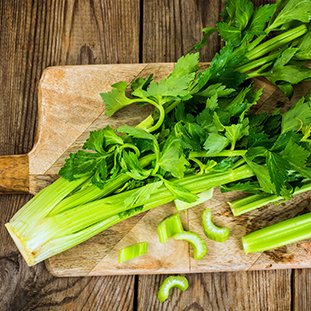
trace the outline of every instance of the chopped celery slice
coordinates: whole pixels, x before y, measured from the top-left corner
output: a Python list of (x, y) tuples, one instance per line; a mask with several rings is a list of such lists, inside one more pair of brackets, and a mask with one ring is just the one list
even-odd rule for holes
[(148, 243), (149, 242), (145, 241), (143, 242), (142, 242), (132, 245), (120, 250), (119, 255), (119, 259), (118, 263), (122, 263), (126, 261), (130, 260), (143, 255), (147, 254), (147, 249)]
[(197, 233), (189, 231), (185, 231), (181, 232), (174, 235), (171, 237), (177, 240), (184, 240), (191, 244), (193, 248), (194, 252), (194, 259), (199, 260), (203, 258), (207, 251), (207, 247), (205, 242)]
[(211, 211), (208, 207), (203, 213), (202, 218), (203, 226), (205, 234), (208, 238), (217, 242), (225, 242), (228, 238), (230, 234), (230, 229), (231, 228), (227, 227), (222, 228), (217, 226), (212, 222), (212, 218)]
[(183, 291), (185, 291), (188, 287), (189, 286), (188, 281), (185, 277), (181, 276), (169, 276), (169, 277), (165, 279), (159, 288), (157, 295), (159, 301), (162, 302), (163, 302), (168, 298), (170, 289), (173, 288), (177, 288)]
[(169, 240), (167, 239), (177, 233), (183, 232), (183, 228), (180, 217), (178, 213), (169, 216), (163, 219), (159, 224), (157, 228), (160, 243), (165, 243)]
[(311, 212), (306, 214), (302, 215), (267, 227), (256, 231), (245, 236), (242, 239), (243, 248), (246, 254), (249, 253), (265, 251), (271, 249), (302, 240), (311, 237)]
[(175, 206), (177, 211), (180, 211), (188, 209), (192, 207), (200, 204), (212, 198), (213, 194), (213, 189), (212, 187), (211, 189), (204, 191), (196, 195), (200, 198), (194, 202), (190, 203), (185, 202), (177, 199), (174, 200)]

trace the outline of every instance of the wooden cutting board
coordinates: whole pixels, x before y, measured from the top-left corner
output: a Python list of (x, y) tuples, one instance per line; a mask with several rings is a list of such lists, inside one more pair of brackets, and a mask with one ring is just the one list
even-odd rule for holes
[[(79, 245), (47, 260), (46, 265), (49, 271), (57, 276), (85, 276), (90, 275), (178, 273), (248, 270), (311, 267), (311, 239), (306, 240), (266, 252), (245, 255), (242, 249), (241, 237), (251, 232), (283, 220), (311, 211), (310, 192), (297, 196), (293, 200), (277, 205), (271, 205), (238, 217), (233, 216), (226, 202), (245, 195), (237, 192), (222, 194), (216, 188), (213, 199), (207, 202), (180, 214), (185, 229), (197, 232), (205, 239), (209, 250), (202, 260), (194, 260), (191, 247), (184, 241), (169, 240), (166, 244), (159, 244), (156, 227), (163, 218), (175, 212), (173, 204), (167, 204), (122, 222), (110, 228)], [(105, 108), (98, 93), (110, 91), (112, 84), (122, 80), (130, 83), (138, 77), (148, 77), (152, 72), (156, 81), (168, 76), (174, 67), (174, 63), (159, 63), (155, 64), (100, 65), (53, 67), (45, 69), (39, 85), (39, 123), (36, 144), (27, 155), (0, 156), (0, 192), (5, 193), (30, 193), (35, 194), (58, 178), (57, 173), (70, 153), (80, 149), (91, 131), (104, 127), (109, 124), (113, 129), (123, 124), (134, 126), (147, 116), (154, 108), (146, 106), (142, 107), (128, 106), (109, 119), (104, 113)], [(254, 110), (260, 112), (271, 111), (280, 107), (285, 111), (311, 88), (311, 83), (304, 83), (296, 87), (294, 97), (290, 103), (280, 91), (263, 79), (256, 79), (255, 83), (260, 87), (265, 86), (264, 93)], [(201, 224), (202, 211), (207, 207), (211, 208), (214, 221), (217, 225), (230, 227), (232, 236), (224, 243), (218, 243), (205, 238)], [(122, 264), (118, 264), (118, 254), (120, 249), (141, 241), (148, 241), (148, 254)], [(208, 65), (201, 65), (202, 70)]]

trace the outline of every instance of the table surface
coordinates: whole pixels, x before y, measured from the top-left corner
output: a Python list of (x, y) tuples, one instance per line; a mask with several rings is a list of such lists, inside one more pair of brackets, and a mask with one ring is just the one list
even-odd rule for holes
[[(0, 53), (1, 57), (0, 74), (0, 155), (28, 153), (35, 142), (37, 123), (37, 111), (38, 83), (44, 69), (49, 66), (62, 65), (164, 62), (174, 62), (202, 38), (201, 28), (215, 25), (222, 8), (221, 2), (216, 0), (103, 0), (85, 1), (65, 0), (1, 0), (0, 5)], [(57, 278), (51, 275), (42, 263), (30, 268), (25, 263), (5, 229), (3, 224), (9, 220), (17, 210), (30, 199), (30, 195), (0, 195), (0, 235), (2, 240), (0, 244), (0, 311), (33, 310), (225, 310), (310, 310), (311, 269), (196, 274), (186, 275), (189, 281), (189, 289), (185, 292), (175, 290), (171, 291), (170, 299), (162, 304), (157, 301), (156, 294), (159, 286), (167, 275), (88, 277)], [(222, 44), (215, 34), (211, 37), (208, 46), (201, 51), (201, 61), (210, 61)], [(270, 0), (253, 0), (255, 6), (273, 2)]]

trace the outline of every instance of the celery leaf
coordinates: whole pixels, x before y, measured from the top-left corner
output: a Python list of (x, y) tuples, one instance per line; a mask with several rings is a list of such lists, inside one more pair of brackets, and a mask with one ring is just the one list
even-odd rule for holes
[(127, 87), (127, 83), (123, 81), (122, 81), (112, 85), (113, 89), (109, 92), (105, 93), (100, 93), (100, 97), (101, 96), (103, 101), (106, 106), (107, 110), (105, 111), (106, 115), (111, 116), (117, 111), (126, 106), (129, 105), (135, 101), (130, 99), (125, 95), (125, 91)]

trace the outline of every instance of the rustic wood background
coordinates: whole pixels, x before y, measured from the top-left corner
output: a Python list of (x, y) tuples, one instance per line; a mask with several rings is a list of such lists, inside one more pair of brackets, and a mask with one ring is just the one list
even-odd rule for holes
[[(22, 154), (30, 151), (35, 141), (37, 122), (37, 86), (43, 70), (48, 66), (62, 65), (157, 62), (174, 62), (202, 37), (201, 28), (215, 25), (221, 10), (221, 1), (215, 0), (69, 0), (1, 0), (0, 5), (0, 134), (0, 155)], [(156, 294), (159, 286), (166, 275), (93, 277), (83, 278), (57, 278), (48, 273), (43, 262), (30, 269), (24, 262), (2, 224), (9, 220), (18, 209), (30, 199), (30, 195), (0, 195), (0, 311), (33, 310), (231, 310), (310, 310), (311, 270), (286, 270), (227, 273), (213, 273), (186, 275), (189, 281), (189, 289), (185, 292), (173, 290), (169, 300), (162, 304), (157, 301)], [(221, 43), (214, 34), (208, 45), (201, 53), (201, 61), (210, 61), (215, 52), (219, 50)], [(268, 0), (253, 0), (256, 6), (274, 1)]]

